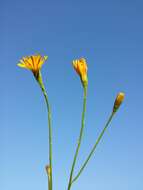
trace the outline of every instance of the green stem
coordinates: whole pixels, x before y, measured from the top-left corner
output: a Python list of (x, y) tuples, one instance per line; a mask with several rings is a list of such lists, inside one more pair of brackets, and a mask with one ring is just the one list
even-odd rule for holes
[(112, 113), (109, 118), (105, 126), (99, 136), (96, 142), (91, 151), (83, 165), (76, 176), (72, 181), (71, 183), (75, 182), (78, 178), (84, 169), (90, 159), (94, 152), (96, 148), (102, 137), (109, 125), (115, 113), (116, 112), (112, 112)]
[(46, 92), (44, 84), (42, 80), (42, 76), (40, 72), (39, 73), (38, 78), (37, 80), (40, 86), (44, 96), (47, 107), (48, 115), (48, 121), (49, 137), (49, 161), (50, 171), (50, 175), (48, 181), (49, 179), (49, 186), (50, 186), (49, 190), (52, 190), (52, 134), (51, 119), (51, 112), (50, 105), (49, 105), (47, 92)]
[(50, 177), (50, 176), (48, 176), (48, 190), (52, 189), (51, 188)]
[(71, 170), (70, 177), (68, 185), (68, 190), (72, 189), (71, 188), (72, 182), (72, 180), (74, 169), (76, 162), (78, 154), (80, 147), (83, 134), (83, 130), (85, 125), (85, 119), (86, 105), (87, 91), (87, 87), (84, 87), (84, 91), (83, 106), (82, 119), (80, 133), (77, 144), (77, 146), (73, 162)]

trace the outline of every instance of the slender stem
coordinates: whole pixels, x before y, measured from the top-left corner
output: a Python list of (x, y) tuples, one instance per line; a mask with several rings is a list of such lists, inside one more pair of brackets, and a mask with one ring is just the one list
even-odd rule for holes
[(91, 151), (83, 165), (76, 176), (72, 181), (71, 183), (75, 182), (78, 178), (84, 169), (90, 159), (94, 152), (96, 148), (102, 137), (109, 125), (115, 113), (116, 112), (112, 112), (112, 113), (109, 118), (105, 126), (99, 136), (96, 142)]
[(74, 169), (76, 162), (78, 154), (80, 147), (83, 134), (83, 130), (85, 125), (85, 119), (86, 105), (87, 91), (87, 87), (84, 87), (84, 91), (83, 104), (83, 109), (82, 116), (81, 127), (79, 136), (77, 144), (77, 146), (73, 162), (71, 170), (69, 182), (68, 186), (68, 190), (72, 189), (71, 188), (72, 182), (71, 184), (72, 180)]
[(51, 188), (50, 177), (50, 176), (48, 174), (48, 190), (52, 189)]
[(48, 113), (48, 121), (49, 137), (49, 163), (50, 171), (50, 175), (48, 181), (49, 179), (49, 190), (52, 190), (52, 134), (51, 119), (51, 113), (50, 104), (49, 106), (47, 91), (46, 93), (45, 87), (43, 83), (41, 74), (39, 71), (39, 75), (38, 80), (37, 80), (40, 86), (44, 96), (46, 102)]

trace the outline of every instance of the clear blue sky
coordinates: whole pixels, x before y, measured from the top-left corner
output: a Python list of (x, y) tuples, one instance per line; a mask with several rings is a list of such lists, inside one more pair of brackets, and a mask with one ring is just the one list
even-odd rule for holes
[(29, 71), (20, 69), (16, 65), (22, 56), (34, 54), (38, 52), (49, 57), (42, 69), (43, 79), (47, 88), (52, 111), (53, 137), (54, 190), (66, 190), (69, 174), (76, 142), (80, 127), (80, 119), (82, 108), (82, 88), (79, 78), (76, 74), (71, 65), (71, 61), (76, 58), (85, 57), (88, 63), (88, 70), (89, 82), (86, 121), (86, 127), (84, 133), (84, 139), (80, 153), (76, 170), (76, 172), (84, 160), (111, 112), (113, 103), (117, 93), (121, 91), (126, 93), (125, 101), (121, 107), (97, 149), (84, 172), (77, 182), (73, 186), (72, 190), (143, 190), (143, 122), (143, 87), (142, 89), (143, 78), (143, 1), (139, 0), (134, 1), (132, 0), (70, 0), (53, 1), (47, 0), (5, 0), (1, 2), (0, 11), (0, 52), (1, 56), (0, 65), (0, 78), (1, 82), (0, 89), (0, 190), (47, 190), (47, 176), (44, 168), (48, 161), (48, 138), (47, 117), (45, 103), (41, 92), (32, 75)]

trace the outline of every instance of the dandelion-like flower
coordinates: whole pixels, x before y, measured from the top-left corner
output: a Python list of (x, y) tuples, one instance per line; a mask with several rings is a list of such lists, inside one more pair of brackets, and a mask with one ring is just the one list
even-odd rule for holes
[(49, 57), (45, 56), (41, 56), (39, 53), (38, 55), (34, 55), (23, 57), (18, 64), (18, 66), (29, 70), (32, 71), (33, 74), (41, 89), (44, 96), (48, 112), (48, 119), (49, 137), (49, 164), (50, 165), (46, 166), (46, 170), (48, 175), (48, 184), (49, 190), (52, 190), (52, 135), (51, 118), (51, 112), (49, 103), (48, 98), (48, 96), (43, 82), (42, 77), (41, 71), (40, 71), (42, 66), (47, 59)]
[(116, 99), (114, 103), (113, 112), (116, 112), (122, 103), (124, 99), (125, 95), (123, 92), (119, 92), (121, 93), (118, 93)]
[(20, 61), (20, 63), (18, 63), (18, 66), (32, 71), (36, 79), (38, 78), (39, 72), (42, 66), (47, 59), (49, 57), (45, 56), (41, 56), (40, 54), (36, 55), (28, 56), (22, 58)]
[(88, 85), (88, 83), (87, 70), (88, 70), (86, 60), (83, 58), (75, 60), (72, 62), (74, 68), (80, 77), (81, 79), (81, 81), (84, 87)]

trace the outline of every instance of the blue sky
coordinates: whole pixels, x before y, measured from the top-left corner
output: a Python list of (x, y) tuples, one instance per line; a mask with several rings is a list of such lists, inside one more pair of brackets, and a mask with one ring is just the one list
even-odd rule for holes
[(143, 2), (140, 0), (132, 1), (134, 0), (93, 0), (89, 1), (77, 0), (68, 1), (64, 0), (59, 1), (41, 0), (18, 0), (6, 1), (1, 2), (0, 11), (0, 21), (1, 25), (0, 36), (1, 64), (0, 75), (1, 82), (0, 105), (0, 189), (5, 190), (47, 190), (47, 177), (44, 168), (48, 161), (48, 133), (46, 108), (42, 94), (32, 75), (29, 71), (20, 69), (16, 65), (22, 56), (38, 53), (49, 56), (48, 60), (42, 68), (43, 79), (47, 89), (52, 110), (54, 174), (54, 190), (62, 190), (67, 188), (67, 182), (75, 148), (76, 141), (79, 133), (82, 107), (82, 88), (79, 78), (76, 74), (71, 65), (71, 61), (76, 58), (85, 57), (88, 63), (88, 75), (89, 81), (86, 120), (86, 125), (84, 133), (84, 137), (76, 169), (77, 172), (105, 123), (111, 111), (116, 95), (119, 91), (125, 92), (126, 96), (125, 100), (97, 149), (96, 153), (79, 179), (73, 186), (72, 190), (110, 190), (114, 189), (119, 190), (142, 190), (143, 186), (142, 182), (143, 176), (143, 140), (142, 136), (143, 132), (143, 104), (142, 100), (143, 94), (142, 84), (143, 80), (143, 11)]

